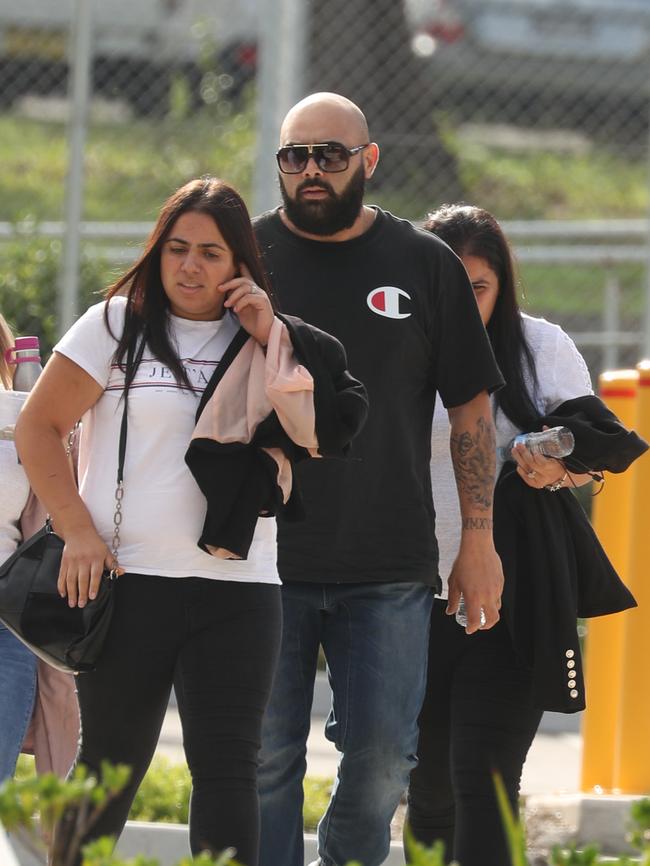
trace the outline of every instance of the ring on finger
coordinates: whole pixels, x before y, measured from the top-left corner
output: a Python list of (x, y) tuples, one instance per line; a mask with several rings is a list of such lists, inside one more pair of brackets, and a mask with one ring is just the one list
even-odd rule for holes
[(252, 283), (251, 286), (250, 290), (250, 294), (255, 294), (258, 290), (256, 284)]
[(533, 479), (537, 477), (537, 473), (535, 470), (531, 470), (526, 473), (527, 477)]

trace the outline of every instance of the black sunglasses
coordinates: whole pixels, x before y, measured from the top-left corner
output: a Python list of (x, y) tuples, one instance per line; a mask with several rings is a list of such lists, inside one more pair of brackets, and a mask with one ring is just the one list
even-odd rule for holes
[(310, 158), (313, 158), (319, 169), (324, 172), (332, 173), (345, 171), (348, 167), (352, 156), (370, 145), (365, 144), (349, 148), (338, 142), (333, 141), (322, 143), (289, 145), (280, 148), (276, 153), (277, 162), (281, 172), (287, 174), (296, 174), (304, 171)]

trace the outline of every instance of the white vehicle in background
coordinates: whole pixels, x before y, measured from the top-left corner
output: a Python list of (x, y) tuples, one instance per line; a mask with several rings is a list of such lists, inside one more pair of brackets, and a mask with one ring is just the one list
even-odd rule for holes
[[(219, 76), (220, 88), (238, 92), (255, 74), (256, 0), (93, 0), (93, 83), (95, 93), (109, 97), (125, 98), (139, 110), (155, 110), (158, 100), (166, 100), (171, 75), (182, 74), (186, 76), (194, 97), (199, 101), (206, 72)], [(75, 4), (70, 0), (0, 0), (0, 101), (7, 106), (20, 95), (62, 93), (65, 89), (68, 67), (68, 49)]]
[(598, 104), (608, 111), (623, 107), (647, 112), (650, 101), (650, 0), (404, 0), (411, 30), (413, 51), (431, 63), (432, 87), (451, 90), (451, 98), (506, 101), (512, 99), (514, 109), (520, 111), (523, 103), (533, 108), (535, 100), (544, 99), (548, 108), (570, 102), (578, 107), (582, 100), (589, 109)]

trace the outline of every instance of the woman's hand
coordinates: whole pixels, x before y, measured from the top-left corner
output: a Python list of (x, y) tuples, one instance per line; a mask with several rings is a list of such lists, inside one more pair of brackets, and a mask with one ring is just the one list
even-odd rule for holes
[(266, 292), (255, 284), (247, 267), (242, 264), (241, 269), (242, 276), (233, 279), (219, 286), (219, 290), (228, 294), (224, 306), (233, 310), (245, 330), (263, 346), (267, 345), (271, 328), (274, 318), (274, 312)]
[(512, 459), (516, 462), (518, 474), (527, 485), (537, 489), (541, 489), (561, 483), (561, 487), (568, 483), (568, 473), (562, 461), (556, 458), (551, 458), (532, 452), (524, 444), (519, 443), (511, 451)]
[(89, 599), (94, 599), (98, 593), (103, 571), (117, 568), (118, 575), (123, 573), (123, 569), (118, 568), (112, 553), (93, 527), (89, 527), (70, 533), (66, 536), (57, 586), (62, 599), (67, 596), (69, 606), (83, 608)]

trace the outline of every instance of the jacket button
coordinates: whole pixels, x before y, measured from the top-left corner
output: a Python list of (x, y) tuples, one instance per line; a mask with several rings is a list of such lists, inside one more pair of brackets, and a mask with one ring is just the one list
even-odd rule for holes
[(570, 693), (571, 698), (575, 698), (574, 699), (578, 697), (578, 690), (574, 689), (572, 689)]
[(570, 649), (567, 649), (565, 653), (566, 658), (570, 659), (574, 657), (575, 653), (574, 650)]
[(574, 660), (571, 660), (567, 661), (567, 667), (568, 669), (572, 669), (575, 668), (576, 663)]
[(576, 684), (576, 680), (574, 679), (569, 679), (568, 684), (567, 684), (569, 689), (570, 689), (574, 688)]

